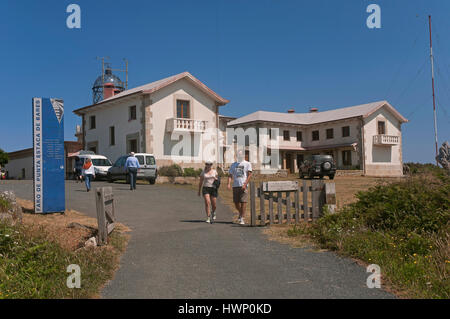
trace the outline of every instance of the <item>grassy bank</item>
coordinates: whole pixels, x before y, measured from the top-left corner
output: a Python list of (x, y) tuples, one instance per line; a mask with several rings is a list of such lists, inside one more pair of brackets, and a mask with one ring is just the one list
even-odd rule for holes
[(450, 177), (442, 171), (432, 171), (419, 174), (400, 182), (376, 186), (368, 190), (357, 194), (357, 201), (344, 207), (336, 214), (327, 214), (317, 222), (307, 225), (294, 226), (287, 231), (290, 237), (301, 237), (305, 235), (314, 240), (320, 247), (336, 251), (342, 254), (359, 259), (368, 264), (376, 264), (380, 266), (384, 282), (401, 292), (404, 296), (416, 298), (450, 298), (450, 235), (449, 231), (450, 211)]
[[(23, 224), (12, 225), (0, 222), (0, 299), (15, 298), (90, 298), (97, 297), (101, 287), (112, 277), (118, 265), (120, 255), (125, 250), (127, 237), (120, 228), (111, 234), (109, 245), (104, 247), (83, 247), (84, 241), (95, 232), (90, 228), (76, 229), (67, 228), (68, 222), (79, 221), (88, 226), (95, 222), (86, 217), (74, 212), (66, 212), (66, 215), (40, 216), (25, 214)], [(66, 270), (70, 264), (79, 264), (81, 271), (81, 288), (69, 289), (66, 284), (69, 274)]]

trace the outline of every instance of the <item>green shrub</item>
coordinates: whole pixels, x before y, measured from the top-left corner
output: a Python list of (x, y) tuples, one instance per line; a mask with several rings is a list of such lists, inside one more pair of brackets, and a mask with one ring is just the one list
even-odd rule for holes
[(222, 167), (217, 167), (216, 169), (218, 173), (219, 176), (222, 177), (226, 177), (228, 176), (228, 172), (225, 172)]
[(172, 177), (183, 176), (183, 170), (180, 166), (176, 164), (173, 164), (169, 166), (164, 166), (158, 169), (158, 174), (161, 176), (167, 176)]
[(449, 173), (444, 169), (434, 164), (428, 163), (423, 164), (421, 163), (416, 163), (411, 162), (403, 164), (409, 167), (409, 173), (412, 175), (427, 174), (440, 175), (444, 175)]
[(288, 232), (289, 237), (307, 233), (318, 242), (321, 247), (337, 251), (364, 261), (380, 265), (384, 278), (388, 278), (396, 287), (407, 291), (411, 297), (428, 298), (450, 298), (450, 283), (449, 279), (450, 267), (450, 234), (450, 181), (448, 176), (434, 173), (383, 186), (377, 186), (357, 195), (357, 202), (346, 206), (336, 214), (326, 214), (310, 226), (291, 228)]
[(6, 199), (2, 198), (0, 198), (0, 212), (6, 212), (10, 209), (11, 205)]
[(201, 168), (197, 169), (191, 168), (185, 168), (183, 172), (183, 176), (186, 177), (199, 177), (203, 170)]
[[(124, 237), (117, 232), (112, 233), (109, 247), (102, 247), (83, 249), (72, 251), (62, 248), (58, 243), (48, 240), (45, 235), (45, 229), (21, 225), (11, 226), (0, 221), (0, 299), (23, 298), (90, 298), (96, 295), (103, 284), (111, 279), (118, 261), (117, 250), (124, 251)], [(68, 275), (67, 267), (72, 264), (78, 264), (81, 269), (81, 289), (69, 289), (66, 285)]]

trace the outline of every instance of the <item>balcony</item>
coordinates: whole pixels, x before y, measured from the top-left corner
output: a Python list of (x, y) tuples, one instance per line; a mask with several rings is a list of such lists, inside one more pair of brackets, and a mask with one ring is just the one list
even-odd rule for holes
[(374, 136), (373, 137), (373, 143), (374, 145), (383, 146), (389, 146), (398, 145), (400, 141), (400, 137), (399, 136), (383, 135), (376, 135)]
[(166, 120), (166, 131), (169, 132), (205, 132), (207, 128), (207, 121), (195, 120), (191, 119), (179, 118), (171, 118)]

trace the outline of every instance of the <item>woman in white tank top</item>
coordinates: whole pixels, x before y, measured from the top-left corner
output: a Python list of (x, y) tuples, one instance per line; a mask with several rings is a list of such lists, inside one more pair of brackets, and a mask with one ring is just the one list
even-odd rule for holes
[(198, 191), (198, 196), (202, 196), (200, 195), (203, 194), (204, 199), (207, 218), (206, 222), (211, 224), (211, 218), (210, 205), (212, 209), (212, 220), (216, 220), (216, 199), (218, 195), (217, 193), (217, 189), (214, 185), (214, 181), (218, 179), (218, 174), (216, 170), (212, 168), (212, 162), (207, 160), (205, 167), (200, 176), (200, 179)]

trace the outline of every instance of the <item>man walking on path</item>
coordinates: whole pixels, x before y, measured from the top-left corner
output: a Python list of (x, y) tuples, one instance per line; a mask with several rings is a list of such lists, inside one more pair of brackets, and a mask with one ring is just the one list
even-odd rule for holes
[(232, 164), (229, 171), (228, 185), (228, 189), (231, 189), (231, 181), (233, 178), (233, 201), (235, 206), (239, 213), (239, 224), (244, 225), (244, 214), (248, 200), (248, 191), (247, 186), (250, 180), (252, 173), (252, 168), (251, 163), (245, 160), (244, 153), (242, 150), (239, 150), (237, 156), (237, 161)]
[(130, 190), (135, 190), (136, 186), (137, 172), (140, 167), (139, 163), (136, 157), (134, 152), (131, 152), (129, 157), (127, 159), (125, 165), (126, 170), (129, 175), (130, 185)]

